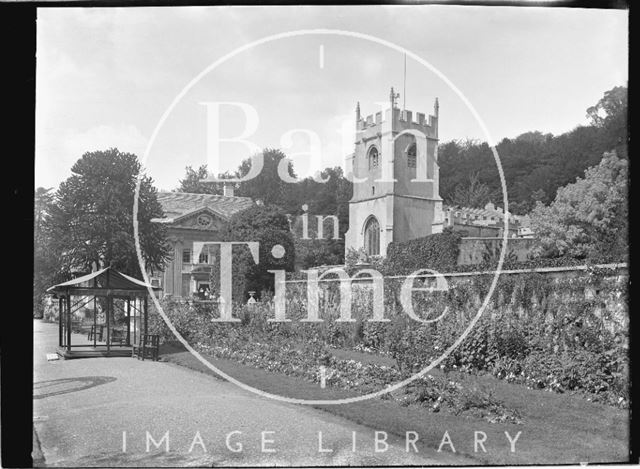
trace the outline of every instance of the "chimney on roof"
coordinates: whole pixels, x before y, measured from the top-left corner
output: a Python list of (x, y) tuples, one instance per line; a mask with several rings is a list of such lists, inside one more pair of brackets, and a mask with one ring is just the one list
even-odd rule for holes
[(234, 197), (234, 187), (233, 183), (229, 183), (225, 182), (223, 185), (223, 195), (226, 197)]

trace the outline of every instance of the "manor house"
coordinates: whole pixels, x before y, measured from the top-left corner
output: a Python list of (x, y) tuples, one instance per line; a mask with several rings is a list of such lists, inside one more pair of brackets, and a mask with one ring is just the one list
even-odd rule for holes
[(199, 293), (210, 290), (210, 275), (217, 251), (213, 249), (201, 252), (194, 252), (194, 242), (207, 242), (220, 241), (221, 231), (232, 215), (254, 205), (251, 198), (234, 196), (234, 186), (230, 184), (224, 186), (223, 195), (198, 194), (175, 192), (158, 192), (158, 199), (165, 214), (164, 218), (152, 219), (153, 222), (164, 224), (167, 228), (167, 235), (172, 251), (171, 257), (166, 264), (163, 272), (157, 272), (151, 275), (152, 285), (161, 287), (164, 295), (182, 298), (190, 298)]

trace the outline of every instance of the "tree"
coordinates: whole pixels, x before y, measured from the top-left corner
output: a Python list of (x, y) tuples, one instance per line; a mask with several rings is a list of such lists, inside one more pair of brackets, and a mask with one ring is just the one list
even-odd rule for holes
[(339, 239), (333, 239), (334, 233), (334, 224), (333, 220), (327, 217), (324, 221), (323, 226), (323, 238), (319, 240), (318, 225), (317, 220), (315, 216), (308, 216), (307, 239), (303, 238), (303, 226), (302, 217), (296, 217), (292, 222), (291, 230), (294, 237), (294, 242), (296, 259), (302, 269), (323, 265), (336, 265), (344, 263), (345, 257), (344, 234), (342, 230), (341, 224), (339, 224)]
[[(287, 186), (293, 185), (284, 181), (278, 174), (278, 166), (281, 160), (287, 157), (281, 150), (267, 148), (263, 152), (263, 160), (264, 162), (262, 170), (258, 176), (240, 184), (238, 195), (252, 198), (254, 200), (260, 200), (266, 205), (277, 205), (282, 207), (286, 201)], [(246, 159), (241, 164), (237, 172), (238, 176), (244, 176), (249, 173), (252, 164), (250, 159)], [(288, 163), (288, 172), (289, 176), (296, 177), (292, 163)]]
[[(327, 182), (321, 183), (311, 178), (306, 178), (293, 188), (296, 197), (295, 204), (290, 206), (290, 213), (295, 216), (291, 224), (295, 239), (296, 259), (302, 268), (307, 268), (313, 266), (342, 264), (344, 260), (344, 234), (348, 230), (349, 216), (349, 201), (352, 197), (353, 187), (351, 182), (344, 178), (342, 168), (338, 167), (324, 169), (319, 176)], [(303, 238), (301, 214), (306, 213), (300, 208), (302, 204), (307, 204), (308, 230), (308, 239)], [(323, 225), (323, 239), (318, 239), (316, 215), (322, 216), (326, 218)], [(339, 239), (333, 239), (334, 233), (334, 223), (330, 216), (336, 216), (338, 220), (338, 229)]]
[(469, 180), (467, 185), (460, 184), (456, 187), (451, 201), (453, 205), (456, 205), (462, 207), (473, 207), (480, 208), (485, 206), (491, 199), (491, 190), (485, 183), (480, 182), (478, 173), (474, 173), (469, 176)]
[(54, 194), (51, 192), (53, 188), (48, 188), (38, 187), (34, 194), (34, 233), (37, 239), (42, 232), (42, 228), (50, 207), (54, 199)]
[[(559, 188), (572, 182), (588, 168), (598, 164), (603, 153), (615, 149), (621, 159), (626, 154), (627, 134), (627, 90), (623, 87), (618, 87), (606, 92), (601, 100), (586, 111), (592, 125), (579, 126), (568, 132), (555, 136), (537, 131), (526, 132), (512, 139), (505, 138), (497, 144), (508, 193), (510, 210), (518, 214), (528, 213), (534, 206), (532, 196), (537, 191), (544, 191), (545, 196), (542, 202), (548, 203), (554, 199)], [(499, 174), (490, 148), (487, 144), (468, 140), (441, 143), (438, 148), (440, 171), (440, 193), (448, 203), (452, 203), (458, 185), (465, 189), (471, 176), (477, 173), (479, 181), (487, 185), (496, 198), (501, 198), (501, 187)]]
[(204, 183), (200, 181), (208, 177), (208, 170), (207, 165), (202, 165), (195, 170), (190, 165), (185, 168), (186, 171), (185, 178), (179, 181), (180, 187), (176, 190), (179, 192), (222, 195), (223, 191), (221, 183)]
[(46, 292), (46, 289), (56, 283), (57, 269), (57, 253), (53, 252), (53, 245), (51, 236), (47, 228), (48, 220), (54, 200), (54, 195), (51, 188), (47, 189), (40, 187), (34, 192), (34, 282), (33, 297), (34, 313), (37, 317), (41, 317), (43, 310), (42, 299)]
[(587, 116), (593, 125), (599, 127), (604, 127), (621, 118), (626, 119), (626, 115), (628, 107), (628, 98), (627, 87), (619, 86), (605, 92), (603, 98), (600, 99), (596, 105), (592, 106), (587, 109)]
[(583, 178), (558, 190), (556, 198), (548, 207), (538, 202), (531, 214), (532, 227), (539, 239), (543, 250), (543, 255), (551, 257), (562, 256), (611, 260), (620, 260), (626, 258), (628, 249), (628, 203), (627, 196), (628, 164), (626, 159), (618, 158), (615, 152), (606, 153), (599, 164), (586, 170)]
[(587, 116), (591, 121), (594, 126), (602, 128), (609, 139), (614, 139), (617, 151), (627, 144), (628, 93), (626, 87), (618, 86), (604, 93), (603, 98), (599, 100), (596, 105), (587, 109)]
[[(274, 275), (267, 270), (279, 270), (292, 271), (294, 267), (295, 253), (293, 238), (286, 215), (278, 206), (254, 206), (233, 215), (221, 235), (223, 241), (231, 242), (250, 241), (259, 243), (259, 261), (256, 265), (247, 246), (234, 246), (232, 250), (233, 254), (232, 274), (233, 278), (233, 300), (242, 301), (246, 300), (246, 292), (255, 291), (259, 293), (264, 290), (274, 290)], [(211, 279), (215, 289), (219, 290), (219, 271), (213, 270)], [(273, 247), (280, 244), (284, 249), (284, 255), (280, 258), (274, 255)]]
[(517, 141), (530, 143), (537, 144), (542, 144), (546, 142), (551, 138), (552, 138), (552, 134), (544, 134), (539, 131), (530, 131), (519, 135), (515, 140)]
[(85, 153), (71, 168), (73, 174), (61, 184), (56, 194), (47, 223), (47, 228), (54, 242), (53, 251), (60, 253), (59, 272), (68, 276), (73, 271), (90, 271), (92, 266), (111, 266), (127, 274), (139, 277), (141, 273), (135, 248), (133, 228), (133, 211), (136, 183), (140, 174), (140, 186), (138, 216), (139, 237), (144, 264), (147, 271), (162, 268), (169, 251), (165, 238), (165, 227), (150, 220), (163, 217), (162, 208), (157, 199), (157, 192), (150, 177), (141, 174), (141, 166), (135, 155), (121, 152), (113, 148), (108, 150)]

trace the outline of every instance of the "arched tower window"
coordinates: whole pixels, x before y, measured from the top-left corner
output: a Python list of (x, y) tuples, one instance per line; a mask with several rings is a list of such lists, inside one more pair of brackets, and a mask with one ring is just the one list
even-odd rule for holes
[(374, 145), (374, 147), (371, 147), (368, 153), (368, 159), (369, 169), (371, 169), (377, 167), (379, 163), (379, 154), (377, 149)]
[(408, 167), (412, 168), (416, 168), (416, 158), (417, 152), (416, 148), (416, 144), (414, 141), (407, 149), (407, 163)]
[(367, 221), (365, 225), (364, 234), (364, 246), (365, 252), (369, 255), (379, 255), (380, 251), (380, 227), (378, 222), (376, 218), (372, 216)]

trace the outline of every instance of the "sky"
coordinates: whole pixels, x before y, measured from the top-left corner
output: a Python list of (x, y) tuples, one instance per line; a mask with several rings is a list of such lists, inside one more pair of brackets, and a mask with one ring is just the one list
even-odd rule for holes
[[(439, 101), (439, 140), (472, 139), (497, 142), (531, 130), (560, 134), (587, 122), (585, 111), (613, 87), (628, 84), (628, 12), (624, 10), (409, 5), (399, 6), (297, 7), (39, 8), (37, 22), (35, 187), (56, 187), (71, 174), (72, 164), (86, 152), (113, 148), (137, 154), (160, 190), (176, 189), (188, 166), (217, 165), (221, 171), (234, 169), (258, 148), (280, 148), (291, 157), (301, 178), (327, 166), (343, 166), (345, 157), (353, 150), (356, 102), (366, 117), (388, 106), (391, 86), (400, 94), (399, 105), (413, 111), (432, 115), (436, 96)], [(308, 33), (250, 44), (264, 38), (297, 30), (340, 30), (351, 35)], [(355, 35), (368, 35), (393, 47)], [(465, 100), (473, 106), (481, 123), (465, 104)], [(228, 140), (243, 136), (246, 143)], [(413, 59), (413, 53), (429, 66)]]

